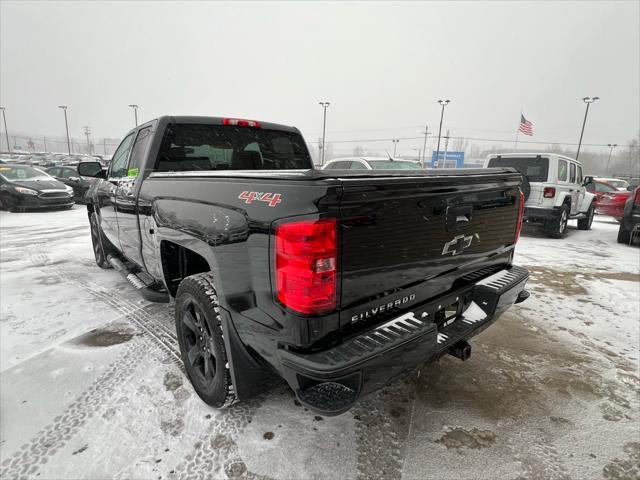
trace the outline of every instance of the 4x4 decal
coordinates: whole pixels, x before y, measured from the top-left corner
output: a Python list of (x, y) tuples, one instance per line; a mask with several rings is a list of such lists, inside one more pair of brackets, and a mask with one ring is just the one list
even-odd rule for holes
[(239, 199), (244, 200), (246, 204), (250, 204), (256, 201), (267, 202), (269, 207), (274, 207), (282, 201), (281, 194), (277, 193), (263, 192), (255, 192), (243, 191), (238, 197)]

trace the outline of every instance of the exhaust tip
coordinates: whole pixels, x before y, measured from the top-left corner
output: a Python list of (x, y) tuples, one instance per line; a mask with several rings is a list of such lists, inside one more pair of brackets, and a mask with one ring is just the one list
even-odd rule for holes
[(466, 341), (460, 341), (455, 344), (449, 348), (448, 353), (453, 356), (460, 359), (460, 360), (465, 361), (470, 358), (471, 354), (471, 345)]

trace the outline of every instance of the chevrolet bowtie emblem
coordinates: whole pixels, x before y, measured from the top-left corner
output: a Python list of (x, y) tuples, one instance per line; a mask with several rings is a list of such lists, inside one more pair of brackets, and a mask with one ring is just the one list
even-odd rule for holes
[(449, 254), (454, 255), (462, 254), (464, 250), (470, 246), (474, 238), (475, 237), (479, 239), (478, 234), (466, 236), (463, 234), (455, 237), (450, 241), (445, 244), (441, 254), (444, 256)]

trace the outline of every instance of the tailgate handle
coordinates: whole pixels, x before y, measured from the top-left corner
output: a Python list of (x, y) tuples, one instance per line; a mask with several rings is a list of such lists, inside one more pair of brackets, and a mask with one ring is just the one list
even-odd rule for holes
[(446, 212), (446, 228), (448, 232), (457, 232), (465, 229), (471, 225), (472, 219), (472, 215), (473, 205), (456, 205), (454, 206), (448, 206)]

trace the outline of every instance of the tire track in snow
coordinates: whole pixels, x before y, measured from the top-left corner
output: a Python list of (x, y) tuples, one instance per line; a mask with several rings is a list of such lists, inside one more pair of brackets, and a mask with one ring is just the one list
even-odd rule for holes
[(391, 384), (379, 391), (369, 394), (358, 401), (352, 410), (356, 425), (355, 430), (357, 465), (357, 479), (362, 480), (401, 480), (403, 464), (406, 454), (412, 407), (411, 400), (415, 397), (416, 381), (416, 373), (410, 373), (396, 380)]
[(222, 412), (219, 418), (213, 419), (205, 435), (199, 440), (195, 442), (190, 452), (169, 474), (168, 478), (172, 480), (208, 480), (214, 478), (239, 478), (255, 480), (271, 480), (271, 477), (250, 472), (247, 466), (241, 458), (238, 447), (233, 437), (242, 434), (262, 402), (261, 396), (248, 401), (235, 404)]
[[(260, 396), (243, 403), (237, 404), (221, 412), (219, 419), (215, 419), (204, 436), (192, 446), (192, 450), (178, 465), (173, 471), (174, 478), (205, 479), (211, 478), (211, 470), (222, 471), (231, 478), (242, 474), (246, 478), (260, 480), (269, 480), (269, 478), (248, 471), (240, 455), (233, 437), (241, 435), (262, 401)], [(51, 265), (43, 243), (33, 244), (28, 253), (34, 266), (46, 267), (63, 281), (75, 285), (119, 311), (125, 318), (144, 331), (146, 337), (167, 353), (183, 374), (185, 373), (179, 350), (176, 333), (133, 302), (126, 299), (115, 299), (108, 290), (92, 282), (74, 278), (65, 266)]]
[(49, 265), (50, 261), (48, 256), (43, 250), (44, 244), (40, 243), (32, 246), (29, 253), (32, 263), (36, 266), (42, 267), (47, 266), (49, 271), (59, 277), (61, 281), (75, 285), (95, 297), (107, 304), (123, 315), (126, 319), (141, 329), (148, 337), (152, 341), (168, 354), (172, 361), (184, 372), (175, 330), (169, 328), (136, 304), (130, 300), (114, 298), (113, 294), (103, 287), (92, 282), (73, 278), (67, 267), (56, 265)]
[(112, 396), (116, 388), (129, 378), (137, 364), (136, 359), (146, 351), (147, 347), (139, 337), (130, 342), (125, 348), (124, 353), (114, 362), (110, 365), (106, 371), (93, 381), (90, 387), (68, 406), (47, 426), (35, 435), (33, 439), (22, 445), (18, 451), (8, 458), (4, 460), (0, 466), (0, 479), (20, 479), (33, 478), (41, 467), (48, 462), (55, 453), (60, 449), (98, 412), (100, 407)]

